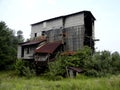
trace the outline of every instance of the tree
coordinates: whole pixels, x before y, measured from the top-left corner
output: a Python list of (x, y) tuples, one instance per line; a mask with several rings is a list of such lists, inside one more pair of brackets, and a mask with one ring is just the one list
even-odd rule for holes
[(92, 50), (88, 47), (84, 47), (78, 51), (77, 52), (75, 55), (69, 56), (57, 56), (56, 61), (52, 62), (49, 63), (49, 72), (48, 74), (50, 78), (50, 76), (55, 77), (59, 75), (62, 76), (66, 73), (66, 67), (78, 67), (84, 70), (84, 75), (95, 77), (100, 77), (109, 75), (114, 74), (120, 74), (120, 56), (118, 52), (111, 53), (110, 51), (106, 51), (106, 50), (104, 51), (92, 53)]
[(16, 60), (17, 52), (18, 39), (17, 38), (14, 34), (14, 31), (12, 29), (8, 28), (5, 22), (1, 21), (0, 24), (0, 70), (9, 69), (11, 69), (12, 68), (15, 61)]
[(23, 34), (22, 36), (23, 33), (20, 29), (18, 32), (17, 30), (17, 35), (18, 41), (19, 43), (24, 41)]
[(50, 76), (55, 77), (61, 75), (59, 76), (64, 76), (66, 73), (66, 67), (79, 67), (83, 69), (87, 69), (89, 68), (85, 66), (87, 65), (88, 67), (89, 63), (91, 65), (90, 61), (92, 57), (92, 50), (90, 49), (91, 48), (86, 46), (84, 47), (78, 51), (77, 52), (75, 55), (69, 56), (59, 56), (59, 54), (56, 58), (56, 61), (52, 62), (49, 63), (49, 71), (48, 76)]

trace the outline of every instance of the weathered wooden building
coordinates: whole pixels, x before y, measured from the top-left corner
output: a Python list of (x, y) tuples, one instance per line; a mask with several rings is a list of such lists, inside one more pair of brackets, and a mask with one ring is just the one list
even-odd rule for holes
[[(67, 52), (71, 51), (75, 51), (74, 52), (86, 45), (90, 47), (94, 50), (94, 24), (95, 18), (90, 11), (80, 11), (82, 12), (78, 12), (66, 15), (53, 18), (49, 19), (39, 22), (32, 24), (31, 25), (31, 37), (32, 41), (27, 42), (19, 44), (18, 53), (18, 58), (27, 59), (27, 60), (31, 60), (31, 59), (37, 62), (45, 62), (51, 60), (52, 62), (52, 57), (53, 59), (56, 54), (56, 53), (61, 52), (67, 51)], [(40, 37), (44, 37), (44, 39), (42, 38)]]

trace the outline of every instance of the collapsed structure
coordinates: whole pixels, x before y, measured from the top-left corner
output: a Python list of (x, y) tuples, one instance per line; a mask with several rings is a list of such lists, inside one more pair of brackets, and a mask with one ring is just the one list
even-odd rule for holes
[(81, 48), (86, 45), (90, 47), (94, 50), (94, 24), (95, 18), (90, 11), (82, 11), (80, 12), (74, 13), (67, 15), (57, 17), (45, 20), (37, 23), (31, 24), (31, 37), (30, 41), (25, 42), (18, 45), (18, 58), (21, 58), (27, 60), (35, 61), (36, 65), (45, 66), (48, 62), (53, 61), (54, 61), (54, 58), (57, 54), (58, 53), (64, 52), (69, 53), (73, 53)]

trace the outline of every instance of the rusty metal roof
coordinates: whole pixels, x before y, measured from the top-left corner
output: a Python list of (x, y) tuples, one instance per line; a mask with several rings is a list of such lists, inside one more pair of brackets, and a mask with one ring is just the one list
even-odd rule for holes
[(54, 52), (58, 47), (62, 45), (62, 43), (60, 42), (50, 42), (46, 44), (35, 50), (36, 53), (50, 53), (50, 54)]
[(75, 55), (77, 53), (74, 51), (66, 51), (60, 54), (62, 55), (66, 55), (70, 56), (71, 55)]
[(68, 67), (68, 69), (71, 69), (75, 71), (81, 73), (79, 72), (83, 72), (84, 71), (80, 68), (74, 67)]
[(26, 46), (38, 44), (46, 40), (44, 39), (40, 39), (42, 40), (35, 40), (27, 42), (23, 44), (22, 45), (22, 46)]

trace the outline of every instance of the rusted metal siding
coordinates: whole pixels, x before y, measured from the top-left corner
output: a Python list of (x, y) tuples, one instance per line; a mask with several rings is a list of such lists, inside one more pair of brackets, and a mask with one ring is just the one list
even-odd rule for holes
[[(79, 26), (74, 26), (62, 29), (63, 28), (57, 29), (53, 29), (46, 32), (47, 36), (47, 40), (48, 42), (63, 41), (65, 42), (65, 46), (64, 50), (69, 51), (76, 51), (81, 48), (83, 47), (84, 41), (84, 29), (85, 31), (84, 25), (77, 25)], [(65, 35), (67, 36), (63, 37), (63, 33), (67, 34)]]
[(65, 44), (65, 50), (68, 51), (75, 51), (83, 47), (84, 39), (84, 32), (85, 28), (84, 30), (84, 25), (78, 25), (80, 26), (75, 26), (67, 28), (65, 28), (66, 37), (65, 38), (65, 42), (66, 46)]
[(48, 43), (35, 50), (36, 53), (48, 53), (52, 54), (58, 47), (62, 45), (62, 43), (60, 42), (51, 42), (53, 43)]
[(50, 42), (61, 41), (62, 39), (62, 29), (60, 28), (58, 29), (53, 29), (46, 32), (47, 36), (47, 41)]

